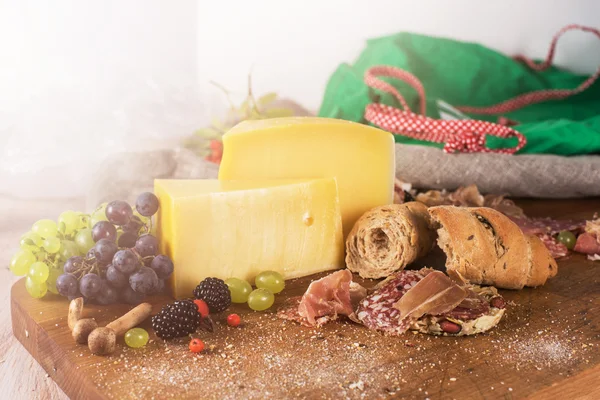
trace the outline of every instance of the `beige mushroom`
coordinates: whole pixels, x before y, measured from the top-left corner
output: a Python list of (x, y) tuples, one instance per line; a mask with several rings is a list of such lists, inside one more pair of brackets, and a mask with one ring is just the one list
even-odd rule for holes
[(82, 310), (83, 312), (84, 299), (81, 297), (74, 299), (70, 302), (68, 313), (68, 325), (71, 331), (73, 331), (75, 325), (80, 318), (81, 320)]
[(80, 344), (86, 344), (89, 336), (91, 332), (95, 330), (98, 326), (97, 322), (92, 318), (84, 318), (86, 319), (81, 319), (76, 322), (73, 328), (72, 332), (72, 336), (75, 341)]
[(142, 303), (131, 310), (123, 316), (112, 322), (105, 327), (100, 327), (95, 329), (89, 334), (88, 341), (88, 346), (91, 352), (96, 355), (106, 355), (114, 352), (116, 345), (116, 337), (122, 335), (128, 330), (136, 326), (150, 316), (152, 308), (149, 303)]

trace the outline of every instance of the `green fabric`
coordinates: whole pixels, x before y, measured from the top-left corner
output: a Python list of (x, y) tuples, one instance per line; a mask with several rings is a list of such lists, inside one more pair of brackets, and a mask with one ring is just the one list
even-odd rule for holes
[[(409, 71), (421, 80), (427, 97), (427, 116), (440, 119), (440, 112), (445, 112), (443, 106), (440, 111), (440, 104), (478, 106), (489, 106), (527, 92), (544, 89), (575, 88), (587, 78), (554, 67), (542, 72), (536, 72), (504, 55), (480, 45), (408, 33), (401, 33), (367, 41), (366, 47), (354, 65), (343, 64), (338, 67), (327, 85), (319, 115), (365, 123), (363, 115), (366, 106), (378, 99), (382, 103), (399, 107), (398, 102), (392, 96), (369, 88), (363, 81), (364, 72), (374, 65), (390, 65)], [(563, 100), (543, 102), (503, 115), (520, 123), (514, 128), (526, 136), (527, 144), (519, 153), (545, 153), (565, 155), (600, 153), (600, 80), (583, 92)], [(418, 111), (418, 101), (415, 91), (405, 83), (392, 79), (388, 79), (402, 94), (413, 111)], [(506, 147), (515, 144), (508, 140), (488, 136), (487, 144), (493, 148)], [(424, 142), (396, 135), (396, 142), (425, 144), (439, 147), (443, 144)], [(498, 116), (469, 115), (468, 117), (495, 122)]]

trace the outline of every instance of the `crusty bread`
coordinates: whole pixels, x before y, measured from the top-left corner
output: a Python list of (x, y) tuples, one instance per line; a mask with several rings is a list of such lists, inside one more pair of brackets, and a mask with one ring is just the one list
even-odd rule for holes
[(539, 266), (541, 267), (530, 268), (527, 278), (526, 286), (534, 287), (544, 285), (547, 279), (556, 276), (558, 270), (556, 261), (550, 254), (546, 247), (540, 238), (534, 235), (526, 235), (530, 250), (528, 259), (530, 266)]
[(364, 278), (382, 278), (390, 276), (394, 272), (404, 269), (408, 264), (428, 253), (435, 243), (436, 228), (424, 204), (416, 202), (403, 203), (377, 207), (365, 213), (355, 224), (346, 241), (346, 262), (348, 269)]
[(439, 206), (429, 208), (429, 213), (441, 226), (438, 232), (438, 243), (447, 256), (446, 269), (455, 270), (472, 283), (488, 285), (509, 289), (520, 289), (526, 286), (538, 286), (544, 284), (547, 278), (555, 275), (557, 270), (556, 264), (543, 244), (538, 238), (533, 239), (524, 235), (519, 227), (502, 213), (489, 208), (463, 208), (451, 206)]

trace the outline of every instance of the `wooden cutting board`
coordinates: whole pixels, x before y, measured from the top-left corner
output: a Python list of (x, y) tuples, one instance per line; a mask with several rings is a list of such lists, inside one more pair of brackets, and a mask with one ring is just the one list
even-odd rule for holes
[[(241, 315), (244, 325), (235, 329), (224, 324), (225, 315), (217, 316), (215, 333), (201, 332), (197, 334), (208, 346), (205, 352), (195, 356), (187, 350), (188, 339), (180, 339), (167, 343), (155, 339), (143, 349), (128, 349), (120, 339), (117, 351), (109, 357), (92, 356), (86, 346), (76, 345), (71, 338), (66, 319), (68, 303), (65, 299), (50, 295), (42, 300), (31, 299), (26, 292), (23, 279), (13, 286), (11, 296), (13, 330), (16, 337), (70, 397), (79, 399), (246, 398), (417, 398), (421, 399), (556, 398), (600, 398), (600, 263), (588, 261), (583, 256), (574, 255), (559, 262), (559, 275), (542, 288), (501, 292), (511, 303), (498, 327), (486, 334), (465, 338), (436, 337), (410, 333), (400, 337), (386, 337), (349, 322), (331, 323), (320, 329), (309, 329), (275, 318), (274, 311), (285, 297), (302, 294), (311, 278), (305, 278), (290, 282), (270, 312), (261, 313), (251, 312), (244, 306), (235, 306), (230, 310)], [(598, 202), (542, 203), (525, 203), (530, 214), (579, 216), (589, 218), (589, 206)], [(104, 324), (128, 311), (128, 305), (86, 306), (85, 314)], [(443, 266), (443, 258), (435, 254), (421, 263), (438, 267)], [(156, 296), (152, 301), (155, 313), (171, 299)]]

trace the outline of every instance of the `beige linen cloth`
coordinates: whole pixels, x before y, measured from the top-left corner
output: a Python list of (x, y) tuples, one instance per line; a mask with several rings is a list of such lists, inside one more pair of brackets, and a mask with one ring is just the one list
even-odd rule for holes
[(474, 154), (446, 154), (441, 149), (425, 146), (396, 144), (396, 177), (420, 189), (453, 189), (471, 184), (476, 184), (481, 193), (505, 194), (512, 197), (555, 198), (570, 198), (600, 196), (600, 155), (592, 155), (567, 157), (551, 155), (507, 155), (478, 153)]

